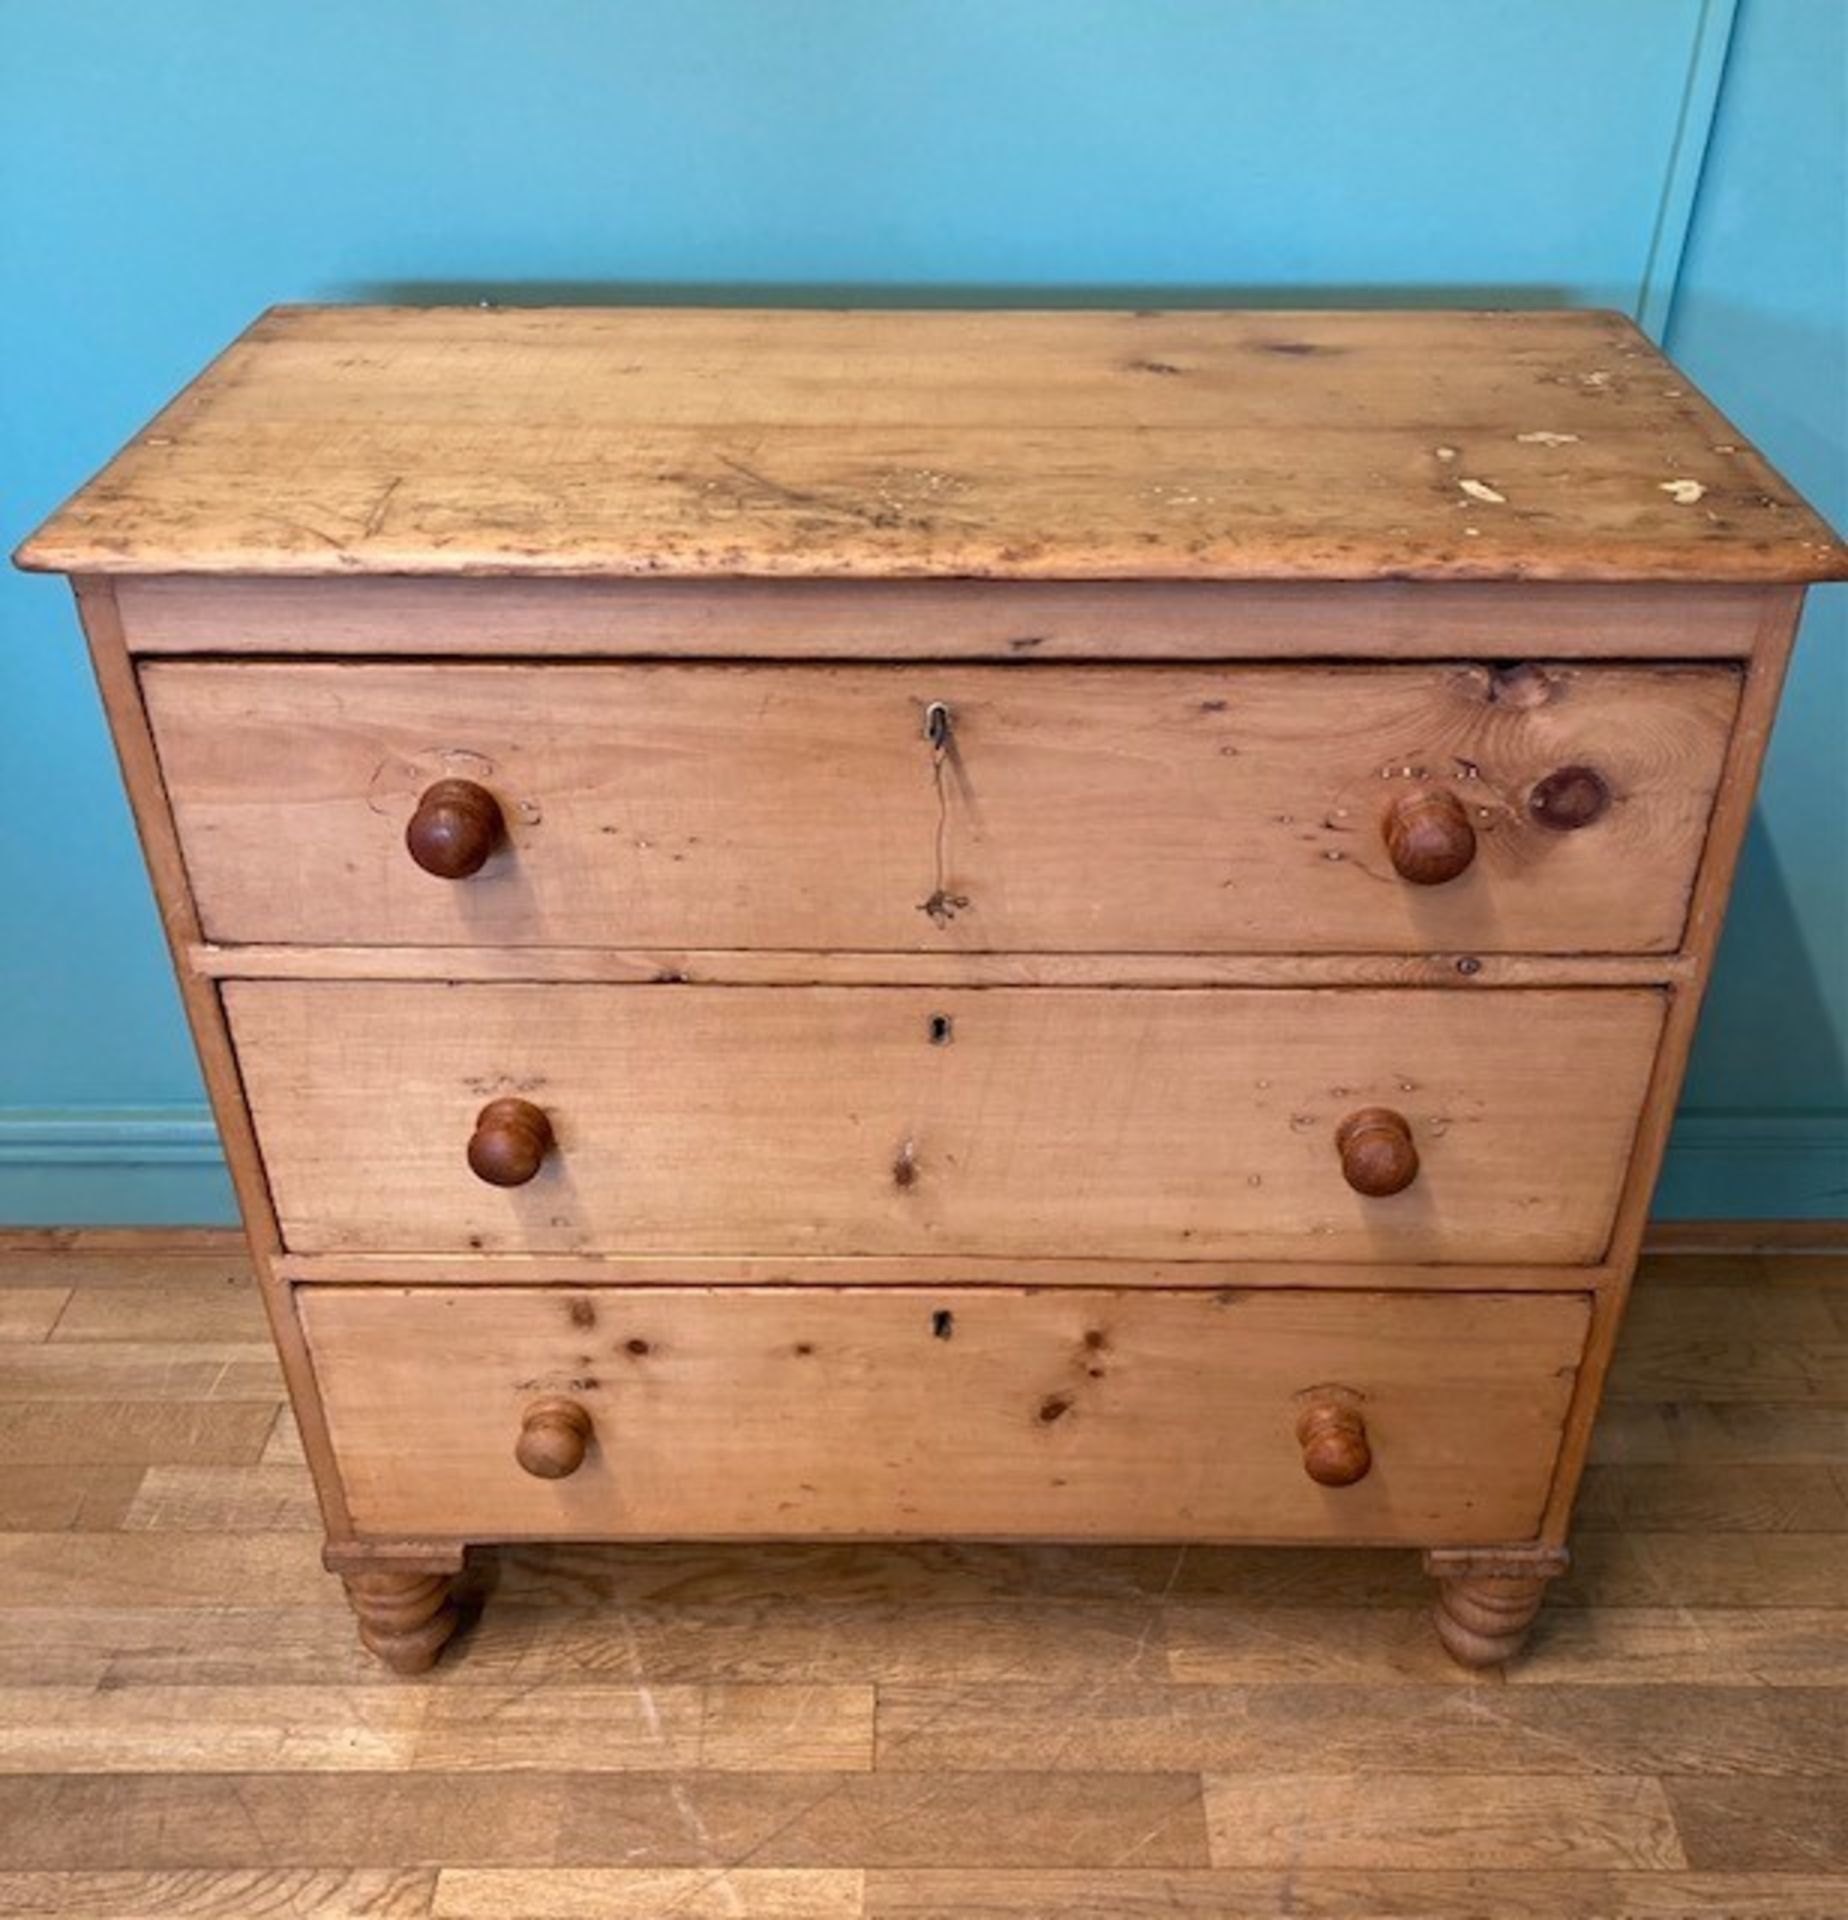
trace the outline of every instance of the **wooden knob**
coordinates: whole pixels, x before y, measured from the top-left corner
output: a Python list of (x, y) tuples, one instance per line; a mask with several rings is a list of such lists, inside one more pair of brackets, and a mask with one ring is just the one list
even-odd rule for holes
[(455, 880), (472, 876), (483, 867), (504, 835), (504, 820), (499, 804), (488, 790), (473, 781), (458, 779), (439, 780), (424, 792), (406, 829), (406, 845), (417, 866), (439, 878)]
[(517, 1462), (524, 1471), (541, 1479), (556, 1480), (572, 1475), (583, 1464), (593, 1433), (593, 1422), (587, 1410), (575, 1400), (556, 1398), (537, 1401), (526, 1409), (515, 1451)]
[(1318, 1485), (1342, 1488), (1360, 1481), (1370, 1470), (1372, 1459), (1364, 1420), (1357, 1406), (1345, 1399), (1313, 1400), (1300, 1414), (1296, 1429), (1306, 1474)]
[(1472, 863), (1476, 850), (1476, 836), (1465, 809), (1454, 794), (1443, 788), (1416, 788), (1398, 797), (1388, 808), (1382, 824), (1382, 834), (1391, 863), (1402, 879), (1420, 886), (1436, 886), (1458, 878)]
[(1386, 1197), (1400, 1192), (1412, 1184), (1419, 1171), (1419, 1157), (1408, 1121), (1397, 1112), (1379, 1106), (1356, 1111), (1341, 1122), (1335, 1137), (1344, 1177), (1354, 1190), (1369, 1197)]
[(554, 1143), (553, 1127), (543, 1109), (521, 1098), (502, 1098), (490, 1102), (479, 1112), (467, 1151), (468, 1165), (480, 1180), (497, 1186), (515, 1187), (533, 1180)]

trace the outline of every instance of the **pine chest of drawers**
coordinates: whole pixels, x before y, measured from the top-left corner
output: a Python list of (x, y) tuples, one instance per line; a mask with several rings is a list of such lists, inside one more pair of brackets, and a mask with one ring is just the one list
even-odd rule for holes
[(975, 314), (281, 309), (266, 315), (21, 551), (22, 564), (73, 576), (328, 1527), (367, 1645), (406, 1672), (436, 1657), (466, 1545), (529, 1538), (961, 1537), (1410, 1544), (1427, 1550), (1445, 1644), (1469, 1663), (1512, 1653), (1563, 1556), (1571, 1507), (1805, 583), (1844, 574), (1844, 549), (1628, 323), (1604, 314)]

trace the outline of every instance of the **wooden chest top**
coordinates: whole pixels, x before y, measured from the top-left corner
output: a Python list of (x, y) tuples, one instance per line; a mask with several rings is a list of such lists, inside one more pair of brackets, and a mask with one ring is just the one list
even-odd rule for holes
[(945, 312), (279, 307), (265, 314), (19, 552), (22, 566), (80, 574), (495, 575), (503, 576), (1283, 580), (1804, 581), (1848, 576), (1848, 550), (1632, 324), (1606, 312)]

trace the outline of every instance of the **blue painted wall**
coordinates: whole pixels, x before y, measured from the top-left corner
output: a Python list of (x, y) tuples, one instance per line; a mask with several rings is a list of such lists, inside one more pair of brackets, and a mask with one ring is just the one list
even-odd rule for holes
[[(287, 7), (236, 0), (0, 0), (0, 541), (10, 546), (265, 303), (297, 299), (594, 297), (1590, 303), (1666, 315), (1692, 206), (1694, 251), (1674, 325), (1688, 355), (1747, 426), (1839, 511), (1842, 434), (1806, 414), (1840, 342), (1840, 233), (1830, 269), (1815, 245), (1827, 183), (1810, 163), (1843, 140), (1843, 105), (1814, 49), (1840, 21), (1838, 0), (1746, 0), (1713, 150), (1700, 168), (1732, 10), (1728, 0), (1136, 0), (529, 0), (333, 0)], [(0, 947), (0, 1220), (227, 1218), (229, 1205), (101, 723), (61, 586), (0, 577), (0, 724), (8, 793), (0, 882), (12, 934)], [(1728, 1143), (1806, 1127), (1811, 1160), (1843, 1136), (1840, 821), (1827, 703), (1842, 693), (1812, 646), (1802, 712), (1781, 741), (1761, 840), (1681, 1156), (1692, 1211), (1765, 1212), (1767, 1154), (1733, 1157)], [(1817, 1019), (1832, 1020), (1834, 1077), (1821, 1070)], [(1802, 1176), (1808, 1206), (1828, 1181)]]
[[(1848, 587), (1812, 592), (1684, 1099), (1660, 1206), (1698, 1214), (1741, 1203), (1762, 1214), (1848, 1217)], [(1740, 10), (1670, 317), (1667, 347), (1839, 527), (1848, 525), (1848, 7), (1842, 0), (1748, 0)]]

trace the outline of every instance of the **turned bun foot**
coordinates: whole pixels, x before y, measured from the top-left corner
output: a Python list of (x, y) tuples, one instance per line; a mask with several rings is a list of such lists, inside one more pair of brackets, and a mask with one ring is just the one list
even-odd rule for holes
[(1480, 1668), (1498, 1665), (1521, 1653), (1544, 1596), (1545, 1579), (1482, 1577), (1440, 1580), (1434, 1618), (1439, 1639), (1454, 1659), (1466, 1667)]
[(453, 1575), (441, 1572), (358, 1570), (341, 1574), (349, 1601), (358, 1618), (360, 1642), (394, 1672), (411, 1676), (428, 1670), (457, 1627), (458, 1617), (452, 1594)]
[(1496, 1666), (1518, 1655), (1525, 1645), (1549, 1581), (1565, 1571), (1570, 1559), (1563, 1546), (1537, 1545), (1499, 1549), (1441, 1548), (1425, 1552), (1425, 1570), (1436, 1580), (1435, 1628), (1442, 1645), (1459, 1664), (1472, 1669)]

